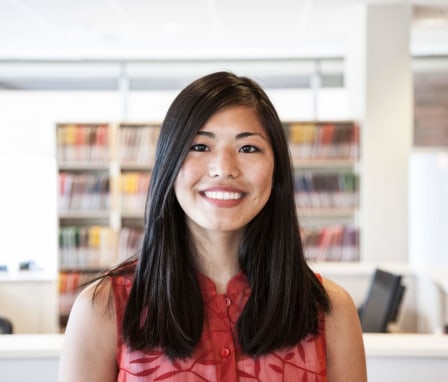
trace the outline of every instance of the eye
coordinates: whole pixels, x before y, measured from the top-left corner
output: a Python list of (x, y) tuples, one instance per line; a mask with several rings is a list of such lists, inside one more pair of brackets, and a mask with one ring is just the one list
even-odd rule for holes
[(245, 145), (240, 148), (240, 152), (247, 153), (253, 153), (261, 151), (256, 146), (250, 145)]
[(208, 147), (204, 144), (194, 144), (191, 148), (190, 150), (192, 151), (203, 152), (210, 151)]

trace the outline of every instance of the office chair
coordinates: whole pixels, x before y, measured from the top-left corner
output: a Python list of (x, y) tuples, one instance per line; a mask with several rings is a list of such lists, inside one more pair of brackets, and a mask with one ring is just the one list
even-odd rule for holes
[(359, 315), (363, 332), (372, 332), (383, 333), (387, 332), (387, 327), (390, 322), (396, 321), (398, 313), (404, 294), (405, 288), (401, 283), (401, 276), (397, 275), (378, 269), (376, 269), (372, 279), (367, 297), (365, 301), (358, 310)]
[(0, 317), (0, 335), (3, 334), (13, 334), (13, 327), (12, 323), (9, 319), (2, 317)]

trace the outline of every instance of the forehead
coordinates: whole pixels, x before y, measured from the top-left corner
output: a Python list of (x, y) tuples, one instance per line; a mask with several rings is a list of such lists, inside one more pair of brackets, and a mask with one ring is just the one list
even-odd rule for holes
[(264, 127), (257, 112), (253, 107), (237, 105), (238, 106), (230, 106), (219, 110), (210, 117), (200, 129), (200, 130), (219, 129), (225, 129), (225, 128), (242, 130), (253, 131), (265, 135), (266, 132)]

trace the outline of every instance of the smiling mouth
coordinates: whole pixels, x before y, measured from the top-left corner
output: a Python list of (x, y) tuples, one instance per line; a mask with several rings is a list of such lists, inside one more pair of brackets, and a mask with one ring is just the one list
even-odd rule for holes
[(210, 199), (223, 200), (237, 200), (242, 198), (244, 194), (237, 192), (233, 192), (213, 191), (207, 191), (203, 193), (206, 197)]

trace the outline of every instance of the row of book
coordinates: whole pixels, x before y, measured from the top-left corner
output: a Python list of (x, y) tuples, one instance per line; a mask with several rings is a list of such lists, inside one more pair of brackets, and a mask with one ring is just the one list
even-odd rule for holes
[[(109, 227), (91, 226), (93, 227), (62, 227), (60, 233), (61, 268), (67, 267), (79, 270), (59, 272), (59, 305), (60, 315), (68, 315), (76, 297), (85, 284), (102, 273), (101, 269), (105, 270), (119, 261), (125, 260), (139, 252), (142, 246), (144, 233), (142, 228), (125, 227), (120, 230), (118, 245), (118, 258), (116, 260), (113, 233)], [(310, 261), (359, 261), (359, 232), (356, 227), (344, 225), (337, 225), (327, 227), (302, 229), (300, 233), (302, 238), (306, 258)], [(97, 269), (97, 271), (82, 271), (81, 268), (92, 269)]]
[(111, 227), (95, 225), (89, 226), (75, 226), (72, 225), (59, 227), (59, 263), (61, 269), (106, 269), (134, 255), (141, 250), (143, 239), (143, 228), (139, 227), (122, 227), (119, 232), (117, 246), (116, 233)]
[(59, 275), (59, 314), (62, 316), (68, 316), (69, 314), (75, 299), (85, 285), (90, 281), (96, 277), (97, 277), (102, 273), (90, 272), (82, 272), (76, 271), (74, 272), (60, 272)]
[(348, 225), (336, 225), (322, 228), (308, 229), (302, 229), (301, 232), (305, 255), (308, 260), (317, 262), (326, 261), (359, 261), (359, 231), (356, 227)]
[(357, 124), (351, 123), (290, 123), (285, 125), (287, 133), (292, 160), (321, 159), (357, 159), (359, 155), (359, 128)]
[(110, 157), (109, 140), (109, 129), (107, 124), (62, 124), (57, 126), (57, 155), (59, 163), (70, 162), (82, 162), (107, 163)]
[[(289, 123), (285, 125), (289, 141), (290, 151), (293, 159), (328, 158), (353, 159), (358, 158), (359, 150), (359, 128), (357, 124), (351, 123)], [(57, 128), (57, 153), (59, 163), (69, 162), (96, 163), (107, 163), (110, 159), (109, 125), (105, 124), (59, 124)], [(160, 125), (128, 125), (124, 124), (119, 126), (119, 159), (121, 163), (137, 164), (150, 166), (153, 162), (156, 144), (160, 133)]]
[(124, 227), (120, 230), (118, 247), (119, 257), (120, 261), (127, 259), (130, 257), (135, 255), (141, 251), (143, 240), (144, 233), (143, 228)]
[(295, 174), (295, 193), (296, 205), (300, 208), (352, 208), (358, 206), (359, 198), (359, 178), (357, 174), (351, 173), (318, 173), (307, 172), (299, 174)]
[(89, 173), (85, 174), (78, 174), (62, 172), (59, 175), (58, 207), (60, 212), (77, 211), (104, 211), (109, 209), (110, 205), (110, 179), (108, 173), (103, 173), (93, 174)]
[(143, 210), (145, 206), (146, 198), (150, 180), (150, 174), (141, 172), (126, 172), (121, 174), (120, 180), (121, 190), (121, 206), (122, 212), (141, 212), (143, 215)]
[(93, 226), (62, 226), (59, 230), (59, 261), (61, 269), (72, 268), (101, 269), (109, 267), (116, 262), (116, 236), (111, 227), (95, 225)]
[(132, 125), (131, 126), (121, 125), (119, 132), (119, 153), (120, 163), (125, 163), (147, 165), (153, 165), (155, 150), (160, 131), (160, 126), (152, 125), (144, 125), (140, 126)]
[[(88, 227), (69, 226), (60, 228), (59, 239), (60, 261), (61, 268), (88, 269), (105, 269), (138, 253), (142, 247), (144, 232), (143, 228), (127, 227), (121, 228), (118, 241), (118, 254), (117, 254), (113, 230), (106, 226), (92, 226)], [(319, 261), (359, 261), (358, 255), (359, 241), (359, 232), (357, 228), (351, 225), (336, 225), (317, 228), (302, 228), (301, 235), (307, 259)]]

